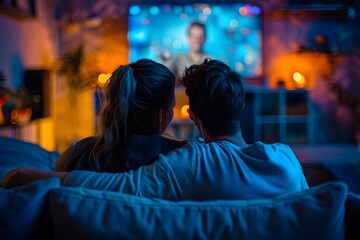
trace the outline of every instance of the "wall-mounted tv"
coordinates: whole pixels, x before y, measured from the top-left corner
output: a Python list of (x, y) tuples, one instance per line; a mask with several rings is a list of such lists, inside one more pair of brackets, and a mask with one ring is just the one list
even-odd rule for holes
[(262, 12), (260, 7), (256, 5), (237, 3), (222, 3), (218, 3), (164, 4), (135, 4), (129, 5), (128, 12), (128, 27), (129, 55), (129, 61), (133, 62), (141, 58), (148, 58), (156, 61), (165, 63), (173, 58), (178, 54), (187, 52), (189, 47), (187, 40), (187, 29), (191, 21), (197, 20), (205, 23), (206, 29), (206, 42), (204, 48), (205, 52), (217, 59), (223, 61), (239, 72), (245, 78), (255, 78), (259, 77), (263, 74), (262, 47)]

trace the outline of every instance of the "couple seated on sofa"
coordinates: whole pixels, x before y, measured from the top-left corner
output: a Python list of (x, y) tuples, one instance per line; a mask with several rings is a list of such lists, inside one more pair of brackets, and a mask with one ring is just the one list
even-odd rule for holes
[(189, 116), (201, 132), (206, 143), (189, 143), (185, 140), (177, 140), (162, 134), (170, 123), (173, 115), (175, 77), (165, 66), (150, 60), (143, 59), (125, 66), (119, 67), (111, 76), (106, 89), (106, 101), (101, 111), (99, 121), (99, 133), (95, 136), (80, 141), (65, 151), (56, 163), (56, 172), (22, 168), (8, 173), (3, 182), (4, 187), (12, 187), (50, 176), (60, 176), (63, 185), (122, 192), (145, 197), (153, 197), (174, 200), (250, 199), (270, 197), (288, 192), (300, 191), (308, 188), (300, 163), (291, 149), (286, 145), (278, 143), (266, 144), (259, 142), (247, 145), (242, 136), (240, 126), (240, 116), (245, 100), (244, 84), (240, 75), (220, 61), (207, 59), (200, 65), (193, 65), (185, 70), (183, 81), (189, 100)]

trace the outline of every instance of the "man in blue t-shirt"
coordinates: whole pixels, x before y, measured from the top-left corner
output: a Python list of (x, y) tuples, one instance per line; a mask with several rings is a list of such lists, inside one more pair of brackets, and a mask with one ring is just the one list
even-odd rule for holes
[(198, 128), (203, 136), (205, 143), (189, 143), (165, 155), (160, 155), (158, 160), (153, 164), (142, 167), (135, 171), (114, 174), (85, 171), (75, 171), (68, 173), (54, 173), (61, 177), (63, 185), (121, 192), (144, 197), (153, 197), (174, 200), (196, 200), (233, 199), (245, 199), (266, 198), (289, 192), (299, 191), (308, 188), (300, 163), (290, 148), (286, 145), (278, 143), (272, 144), (266, 144), (259, 142), (248, 144), (243, 139), (240, 126), (240, 116), (244, 105), (245, 97), (244, 83), (240, 75), (220, 61), (207, 59), (201, 64), (192, 66), (186, 70), (183, 80), (189, 100), (189, 116)]

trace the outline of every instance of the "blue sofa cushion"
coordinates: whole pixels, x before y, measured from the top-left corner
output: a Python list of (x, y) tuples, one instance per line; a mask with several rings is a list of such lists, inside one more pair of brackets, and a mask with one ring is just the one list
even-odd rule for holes
[(51, 220), (48, 202), (48, 194), (50, 189), (60, 187), (60, 179), (54, 177), (35, 182), (8, 190), (0, 188), (0, 239), (48, 239), (52, 236), (51, 225)]
[(62, 239), (167, 239), (250, 239), (301, 239), (344, 239), (344, 214), (347, 186), (341, 182), (331, 182), (300, 192), (285, 194), (271, 199), (249, 200), (221, 200), (200, 202), (186, 201), (174, 202), (163, 200), (142, 198), (119, 193), (77, 188), (64, 187), (50, 191), (50, 207), (55, 235)]
[(48, 151), (44, 149), (38, 145), (14, 139), (4, 137), (0, 137), (0, 181), (1, 183), (6, 173), (12, 170), (23, 167), (32, 167), (41, 169), (46, 170), (54, 170), (56, 161), (60, 154), (54, 151)]

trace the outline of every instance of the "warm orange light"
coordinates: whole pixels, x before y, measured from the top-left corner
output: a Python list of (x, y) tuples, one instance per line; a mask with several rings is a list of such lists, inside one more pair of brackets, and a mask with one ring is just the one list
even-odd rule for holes
[(300, 81), (302, 76), (299, 72), (295, 72), (293, 75), (293, 77), (294, 81), (299, 82)]
[(188, 119), (189, 117), (189, 115), (187, 111), (189, 109), (189, 105), (183, 105), (181, 109), (181, 117), (184, 119)]
[(98, 85), (99, 87), (103, 87), (109, 79), (111, 76), (110, 72), (109, 74), (105, 74), (103, 73), (99, 75), (98, 78)]
[[(338, 57), (334, 58), (329, 56), (329, 54), (313, 52), (289, 52), (291, 53), (286, 53), (278, 58), (275, 62), (273, 67), (269, 75), (269, 87), (274, 89), (279, 87), (280, 85), (289, 90), (293, 90), (297, 88), (306, 88), (310, 89), (314, 88), (318, 79), (322, 79), (322, 76), (330, 76), (336, 64), (340, 63), (342, 61), (342, 57)], [(294, 81), (294, 73), (297, 72), (304, 77), (302, 79), (300, 75), (296, 74), (295, 77), (300, 82)], [(335, 62), (331, 61), (334, 60)]]
[(298, 87), (304, 87), (306, 80), (305, 82), (305, 77), (300, 73), (299, 72), (295, 72), (293, 75), (293, 78), (296, 83)]
[(18, 109), (14, 108), (13, 110), (12, 108), (11, 115), (11, 122), (12, 124), (16, 124), (16, 123), (18, 116)]
[(174, 108), (173, 111), (173, 118), (175, 119), (179, 118), (179, 110), (176, 108)]

